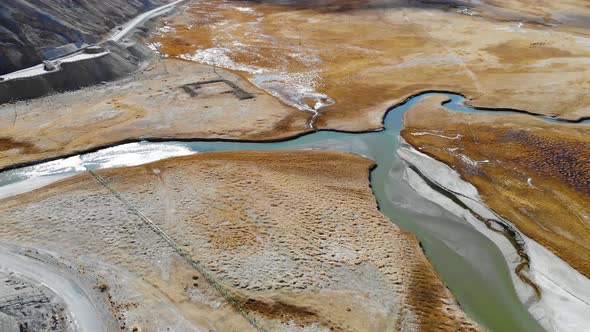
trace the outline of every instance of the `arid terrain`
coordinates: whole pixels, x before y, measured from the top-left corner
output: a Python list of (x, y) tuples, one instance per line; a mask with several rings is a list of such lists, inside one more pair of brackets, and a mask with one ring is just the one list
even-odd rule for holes
[(23, 0), (4, 0), (0, 5), (0, 50), (0, 75), (38, 64), (48, 56), (74, 50), (82, 45), (95, 43), (111, 30), (140, 14), (166, 2), (165, 0), (126, 1), (112, 0), (103, 0), (99, 2), (83, 1)]
[[(93, 6), (30, 0), (8, 1), (0, 31), (0, 73), (39, 62), (43, 53), (65, 42), (93, 43), (108, 37), (109, 48), (94, 46), (47, 70), (47, 63), (1, 77), (0, 84), (26, 96), (44, 97), (0, 104), (0, 172), (0, 232), (0, 330), (13, 331), (471, 331), (519, 329), (559, 331), (581, 330), (590, 313), (590, 128), (590, 24), (589, 1), (509, 0), (389, 0), (133, 1), (123, 5), (111, 0)], [(128, 69), (118, 75), (99, 75), (111, 62)], [(53, 85), (77, 76), (89, 79), (89, 84)], [(471, 109), (444, 101), (458, 96), (463, 95)], [(27, 83), (34, 81), (42, 94), (27, 94)], [(279, 142), (269, 152), (267, 143), (245, 145), (225, 142)], [(22, 170), (20, 166), (36, 164), (37, 170)], [(155, 16), (134, 15), (152, 9)], [(85, 25), (80, 17), (95, 15)], [(40, 163), (69, 156), (50, 165)], [(85, 159), (81, 152), (98, 152)]]
[[(367, 174), (373, 162), (358, 156), (333, 152), (266, 152), (245, 151), (232, 153), (209, 153), (171, 159), (136, 167), (100, 171), (98, 176), (126, 200), (120, 200), (88, 172), (24, 195), (0, 201), (2, 224), (1, 241), (29, 248), (29, 252), (45, 251), (65, 262), (67, 273), (89, 285), (95, 301), (113, 312), (113, 323), (124, 329), (135, 326), (146, 332), (172, 325), (181, 330), (206, 329), (247, 331), (247, 321), (241, 318), (190, 264), (197, 261), (262, 327), (270, 329), (373, 331), (425, 330), (472, 331), (480, 329), (465, 317), (424, 256), (414, 236), (399, 229), (379, 212), (369, 186)], [(142, 220), (137, 211), (150, 220), (178, 246), (177, 251)], [(129, 209), (126, 202), (138, 210)]]
[(309, 114), (293, 110), (267, 94), (232, 74), (220, 69), (215, 70), (209, 66), (172, 59), (159, 62), (130, 78), (74, 92), (55, 95), (31, 101), (0, 105), (0, 169), (19, 164), (54, 158), (123, 142), (150, 138), (163, 139), (189, 139), (193, 138), (258, 140), (284, 138), (308, 131)]
[[(472, 5), (453, 3), (446, 5), (417, 2), (355, 1), (344, 6), (338, 1), (320, 2), (310, 1), (302, 5), (231, 1), (201, 1), (192, 4), (178, 16), (160, 24), (152, 47), (163, 55), (217, 66), (235, 71), (263, 90), (258, 89), (225, 71), (178, 61), (164, 60), (126, 80), (84, 90), (0, 107), (0, 169), (13, 165), (66, 155), (128, 140), (183, 138), (266, 140), (284, 138), (310, 131), (310, 121), (316, 128), (361, 131), (381, 128), (384, 111), (409, 96), (427, 90), (455, 91), (466, 95), (471, 105), (516, 109), (572, 120), (590, 117), (590, 101), (584, 91), (588, 86), (588, 58), (590, 54), (590, 38), (584, 36), (585, 24), (572, 16), (588, 12), (587, 6), (570, 2), (557, 5), (509, 1)], [(256, 98), (240, 100), (228, 84), (214, 81), (226, 78)]]
[(406, 141), (421, 151), (453, 167), (466, 180), (475, 185), (485, 202), (495, 211), (512, 222), (525, 234), (548, 248), (585, 276), (590, 278), (590, 249), (588, 245), (590, 217), (590, 129), (587, 124), (561, 124), (533, 118), (529, 115), (509, 114), (470, 114), (451, 111), (440, 106), (445, 97), (435, 97), (427, 100), (411, 109), (405, 114), (402, 135)]
[(588, 88), (590, 45), (587, 22), (568, 20), (570, 16), (590, 12), (587, 4), (567, 1), (563, 7), (558, 4), (515, 1), (505, 1), (473, 5), (459, 2), (397, 1), (364, 1), (309, 1), (302, 4), (295, 2), (202, 1), (192, 4), (185, 12), (168, 23), (170, 29), (155, 40), (162, 45), (161, 51), (172, 56), (236, 70), (259, 86), (278, 96), (286, 102), (307, 110), (321, 110), (316, 126), (320, 128), (360, 131), (379, 128), (386, 109), (411, 95), (427, 90), (442, 90), (460, 92), (470, 99), (469, 103), (484, 107), (519, 109), (575, 121), (590, 116), (590, 99), (584, 91)]

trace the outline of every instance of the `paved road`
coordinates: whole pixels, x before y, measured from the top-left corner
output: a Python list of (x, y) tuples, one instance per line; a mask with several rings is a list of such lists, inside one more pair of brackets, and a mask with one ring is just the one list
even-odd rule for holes
[[(40, 75), (47, 73), (44, 68), (44, 64), (38, 64), (38, 65), (17, 71), (0, 76), (5, 80), (9, 80), (18, 78), (22, 78)], [(60, 61), (61, 63), (74, 62), (86, 59), (98, 57), (103, 56), (109, 53), (108, 51), (103, 52), (95, 54), (87, 54), (80, 50), (80, 51), (73, 53), (67, 55), (53, 60), (51, 61)]]
[(131, 21), (121, 30), (117, 32), (108, 39), (114, 41), (119, 41), (124, 37), (139, 24), (153, 17), (161, 15), (170, 10), (176, 5), (185, 0), (178, 0), (171, 3), (154, 9), (138, 16)]
[[(121, 40), (123, 38), (141, 23), (156, 16), (161, 15), (172, 9), (176, 5), (187, 0), (177, 0), (173, 2), (156, 8), (138, 16), (125, 25), (122, 29), (111, 36), (108, 40), (117, 41)], [(40, 75), (47, 73), (44, 69), (43, 63), (35, 66), (10, 73), (0, 76), (4, 80), (10, 80), (12, 79), (28, 77)], [(108, 52), (96, 54), (84, 54), (82, 49), (79, 51), (51, 61), (70, 62), (106, 55)]]
[(71, 323), (73, 331), (107, 331), (108, 327), (105, 323), (112, 319), (111, 317), (99, 317), (100, 315), (90, 296), (79, 282), (71, 274), (63, 273), (44, 263), (16, 253), (7, 246), (0, 245), (0, 270), (14, 273), (36, 283), (44, 285), (60, 297), (66, 305), (68, 309), (68, 313), (72, 321)]

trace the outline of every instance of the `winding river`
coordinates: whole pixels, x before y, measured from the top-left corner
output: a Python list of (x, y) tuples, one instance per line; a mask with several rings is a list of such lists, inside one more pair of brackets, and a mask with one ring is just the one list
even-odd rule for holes
[[(381, 211), (395, 223), (418, 237), (428, 258), (468, 315), (492, 331), (534, 331), (543, 330), (523, 305), (517, 294), (509, 266), (499, 247), (469, 223), (423, 197), (411, 188), (406, 180), (405, 171), (408, 166), (397, 154), (401, 144), (399, 134), (402, 127), (402, 117), (405, 111), (425, 98), (439, 93), (425, 93), (408, 99), (405, 103), (390, 110), (385, 118), (383, 131), (358, 134), (329, 131), (320, 131), (282, 142), (264, 143), (248, 143), (219, 141), (161, 142), (141, 142), (121, 145), (86, 154), (7, 171), (0, 174), (0, 197), (19, 193), (89, 169), (97, 169), (139, 164), (174, 156), (213, 151), (248, 150), (282, 150), (303, 149), (334, 150), (359, 154), (375, 160), (378, 166), (371, 172), (371, 185)], [(486, 112), (463, 106), (464, 97), (454, 94), (444, 93), (451, 100), (443, 105), (450, 109), (463, 112)]]

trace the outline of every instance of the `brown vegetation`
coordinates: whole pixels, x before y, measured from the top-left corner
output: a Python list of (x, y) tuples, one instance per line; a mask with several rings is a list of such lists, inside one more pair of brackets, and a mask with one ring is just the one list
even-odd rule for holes
[[(590, 115), (590, 99), (585, 92), (589, 71), (587, 61), (590, 51), (588, 38), (577, 35), (577, 31), (589, 28), (567, 20), (555, 26), (547, 26), (548, 13), (540, 11), (538, 3), (517, 1), (499, 1), (471, 8), (471, 12), (463, 12), (460, 7), (429, 2), (398, 3), (393, 1), (372, 0), (350, 3), (341, 1), (293, 3), (289, 5), (278, 5), (271, 2), (215, 1), (200, 1), (191, 5), (185, 13), (169, 22), (174, 30), (155, 39), (163, 44), (162, 51), (176, 57), (193, 55), (197, 52), (213, 49), (232, 61), (224, 61), (219, 55), (194, 59), (239, 70), (242, 75), (254, 81), (273, 75), (300, 77), (313, 77), (313, 88), (335, 100), (335, 105), (324, 107), (317, 122), (319, 128), (350, 130), (367, 130), (380, 127), (382, 115), (388, 107), (415, 93), (427, 90), (449, 90), (466, 94), (470, 103), (480, 106), (520, 109), (568, 119), (577, 119)], [(560, 19), (590, 10), (579, 2), (567, 1), (559, 4), (547, 2), (543, 5)], [(288, 78), (283, 84), (283, 91), (295, 90)]]
[[(311, 115), (288, 107), (235, 75), (217, 68), (215, 73), (211, 67), (185, 61), (171, 59), (162, 61), (155, 66), (129, 79), (79, 91), (52, 96), (32, 101), (0, 106), (0, 169), (16, 164), (25, 163), (67, 155), (124, 141), (139, 140), (146, 138), (165, 139), (209, 138), (262, 140), (289, 137), (309, 130), (308, 123)], [(198, 84), (214, 80), (216, 84)], [(187, 84), (194, 88), (187, 91)]]
[(440, 106), (441, 97), (429, 99), (409, 110), (405, 117), (405, 127), (401, 134), (405, 140), (425, 153), (453, 167), (468, 181), (476, 186), (485, 202), (494, 210), (513, 223), (525, 234), (548, 248), (584, 275), (590, 278), (590, 165), (590, 128), (586, 125), (573, 125), (552, 123), (525, 115), (489, 115), (460, 113), (447, 110)]
[[(368, 182), (368, 172), (372, 162), (359, 156), (334, 152), (243, 151), (239, 152), (208, 153), (170, 159), (136, 167), (106, 170), (98, 172), (112, 187), (155, 223), (220, 283), (269, 329), (274, 330), (290, 326), (299, 327), (317, 323), (322, 327), (348, 331), (383, 331), (412, 330), (473, 331), (479, 328), (464, 315), (427, 260), (414, 236), (401, 230), (379, 212)], [(205, 304), (184, 303), (184, 297), (176, 293), (178, 287), (208, 289), (204, 278), (184, 268), (182, 275), (168, 270), (166, 262), (173, 257), (176, 265), (184, 266), (160, 238), (144, 225), (93, 177), (83, 174), (24, 195), (0, 201), (3, 228), (0, 232), (0, 238), (21, 243), (48, 246), (61, 253), (76, 252), (83, 258), (88, 255), (145, 277), (157, 292), (164, 292), (187, 318), (210, 324), (215, 315), (205, 322), (199, 318), (220, 311), (206, 308)], [(110, 285), (109, 294), (120, 296), (116, 280), (100, 279)], [(151, 308), (142, 301), (133, 311), (149, 315)], [(173, 281), (159, 279), (169, 272)], [(132, 326), (136, 321), (126, 319), (126, 326)]]

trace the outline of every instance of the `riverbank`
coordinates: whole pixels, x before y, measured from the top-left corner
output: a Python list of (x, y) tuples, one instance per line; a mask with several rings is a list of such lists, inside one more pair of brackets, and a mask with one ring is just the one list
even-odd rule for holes
[[(402, 116), (410, 108), (431, 95), (425, 94), (413, 98), (389, 111), (384, 121), (385, 131), (358, 134), (327, 131), (311, 133), (294, 139), (277, 142), (255, 143), (216, 141), (197, 141), (125, 144), (91, 153), (13, 170), (0, 174), (0, 184), (9, 186), (13, 192), (26, 190), (37, 183), (36, 179), (46, 179), (50, 177), (69, 176), (87, 169), (98, 169), (139, 164), (169, 156), (190, 154), (197, 152), (250, 150), (334, 150), (353, 153), (371, 158), (379, 165), (371, 174), (371, 187), (378, 202), (379, 210), (400, 226), (420, 238), (422, 248), (446, 284), (461, 303), (462, 308), (473, 318), (492, 331), (517, 330), (533, 331), (540, 328), (523, 306), (514, 289), (513, 281), (504, 256), (495, 244), (471, 225), (418, 195), (405, 179), (404, 166), (394, 152), (400, 146), (397, 138), (402, 127)], [(455, 95), (451, 95), (454, 102), (447, 105), (453, 109), (462, 109)], [(469, 283), (465, 284), (465, 275), (469, 275)]]
[[(3, 227), (0, 236), (3, 244), (10, 243), (22, 248), (23, 255), (28, 255), (45, 264), (45, 269), (57, 275), (85, 286), (80, 289), (64, 284), (53, 288), (56, 297), (69, 299), (72, 292), (82, 292), (94, 305), (94, 310), (82, 314), (101, 317), (107, 330), (163, 330), (167, 328), (186, 331), (211, 330), (230, 330), (253, 331), (249, 324), (209, 285), (203, 281), (204, 277), (182, 258), (136, 216), (128, 212), (127, 208), (87, 173), (23, 195), (0, 201)], [(46, 271), (30, 264), (29, 269), (37, 275), (30, 280), (36, 284), (43, 284), (48, 276)], [(83, 308), (66, 301), (68, 312), (73, 312), (80, 320), (85, 318), (78, 313)], [(3, 270), (14, 271), (11, 261), (2, 260), (0, 266)], [(92, 321), (85, 320), (79, 323), (80, 327), (92, 325)], [(27, 264), (27, 260), (16, 258), (16, 264)], [(24, 322), (35, 319), (38, 315), (33, 315), (24, 318)]]
[(311, 130), (307, 125), (310, 115), (294, 110), (227, 71), (184, 61), (164, 59), (151, 67), (126, 79), (80, 90), (17, 103), (0, 105), (0, 169), (14, 165), (61, 157), (126, 141), (137, 141), (143, 138), (170, 139), (218, 139), (269, 140), (290, 137)]
[[(410, 109), (405, 115), (402, 136), (418, 150), (415, 154), (425, 154), (451, 166), (461, 179), (435, 181), (447, 189), (470, 200), (478, 201), (481, 206), (489, 206), (494, 212), (479, 213), (490, 219), (514, 225), (509, 236), (516, 237), (517, 244), (527, 257), (512, 256), (514, 261), (513, 270), (522, 273), (539, 288), (538, 298), (521, 292), (523, 299), (533, 314), (548, 330), (557, 331), (579, 330), (586, 326), (585, 318), (590, 312), (590, 298), (583, 289), (590, 287), (587, 270), (589, 254), (587, 247), (587, 229), (590, 202), (587, 191), (589, 176), (585, 161), (589, 158), (590, 142), (587, 138), (590, 131), (587, 124), (560, 124), (517, 114), (493, 114), (457, 113), (440, 106), (448, 97), (441, 96), (428, 99)], [(438, 170), (421, 171), (422, 176), (442, 178), (440, 165)], [(464, 180), (474, 185), (471, 190), (465, 190), (458, 184)]]
[[(223, 153), (210, 153), (169, 159), (141, 166), (100, 171), (100, 175), (116, 190), (166, 233), (218, 280), (266, 327), (272, 330), (301, 326), (364, 331), (408, 329), (428, 329), (435, 326), (450, 331), (479, 329), (466, 318), (425, 257), (415, 237), (401, 230), (378, 212), (368, 181), (368, 173), (373, 163), (358, 156), (333, 152), (244, 151)], [(153, 242), (153, 235), (135, 233), (146, 228), (134, 222), (135, 216), (125, 211), (126, 218), (117, 217), (123, 211), (116, 199), (88, 174), (82, 174), (29, 193), (0, 201), (4, 227), (0, 234), (3, 239), (25, 243), (30, 246), (48, 247), (70, 258), (73, 249), (83, 258), (95, 250), (94, 261), (116, 265), (134, 275), (149, 275), (152, 283), (163, 285), (156, 277), (171, 273), (161, 259), (176, 261), (160, 241)], [(150, 326), (153, 322), (142, 325), (132, 318), (141, 313), (142, 321), (156, 312), (140, 302), (131, 315), (124, 307), (119, 313), (124, 319), (125, 326)], [(118, 283), (110, 278), (108, 283), (115, 294), (127, 286), (125, 279)], [(101, 227), (110, 236), (97, 238), (93, 227)], [(104, 279), (101, 269), (91, 274)], [(156, 259), (147, 265), (140, 264), (145, 259)], [(180, 311), (186, 320), (192, 321), (185, 311)], [(172, 283), (167, 287), (181, 287), (182, 283)], [(147, 271), (163, 269), (155, 275)], [(205, 280), (191, 281), (200, 286)], [(96, 239), (86, 241), (86, 235)], [(59, 238), (60, 248), (54, 246)]]
[(492, 209), (513, 222), (527, 235), (542, 243), (585, 275), (590, 276), (589, 266), (590, 252), (585, 248), (590, 236), (585, 226), (589, 221), (590, 174), (585, 161), (590, 158), (590, 129), (587, 124), (573, 125), (562, 125), (536, 119), (526, 115), (508, 114), (499, 115), (458, 113), (446, 109), (440, 105), (444, 97), (434, 97), (409, 110), (404, 117), (405, 126), (402, 135), (407, 142), (429, 155), (451, 166), (478, 189), (484, 200)]
[[(0, 169), (73, 154), (72, 166), (60, 165), (53, 178), (35, 178), (44, 172), (42, 164), (32, 167), (39, 173), (21, 174), (18, 168), (9, 192), (17, 193), (49, 183), (65, 175), (97, 167), (91, 162), (75, 160), (77, 153), (145, 139), (205, 139), (213, 142), (185, 142), (170, 155), (228, 149), (313, 148), (349, 151), (373, 158), (384, 168), (374, 170), (372, 184), (382, 212), (418, 237), (432, 264), (471, 318), (494, 330), (533, 330), (538, 327), (515, 296), (514, 282), (522, 300), (535, 317), (555, 317), (564, 311), (549, 312), (533, 308), (534, 296), (522, 293), (523, 285), (508, 272), (503, 255), (513, 270), (521, 264), (519, 250), (512, 252), (481, 235), (472, 225), (463, 225), (461, 217), (448, 216), (442, 207), (428, 205), (399, 179), (399, 162), (391, 154), (397, 147), (396, 130), (358, 135), (321, 131), (287, 142), (288, 138), (312, 132), (308, 125), (313, 116), (317, 129), (364, 131), (381, 128), (383, 114), (391, 105), (419, 92), (431, 89), (462, 91), (476, 105), (515, 108), (570, 120), (586, 117), (586, 98), (580, 95), (578, 81), (585, 73), (586, 45), (565, 31), (550, 31), (531, 23), (512, 29), (511, 23), (469, 18), (463, 13), (423, 7), (384, 10), (383, 16), (370, 9), (343, 11), (306, 9), (296, 10), (265, 4), (218, 7), (219, 3), (204, 1), (163, 28), (152, 47), (165, 56), (170, 55), (229, 68), (243, 75), (185, 61), (166, 59), (127, 79), (84, 90), (11, 105), (0, 109), (5, 137), (0, 142)], [(523, 117), (516, 131), (501, 135), (503, 140), (520, 141), (523, 161), (543, 164), (546, 156), (530, 150), (540, 146), (567, 152), (570, 145), (569, 134), (540, 140), (521, 134), (538, 128)], [(529, 266), (548, 260), (552, 266), (568, 267), (542, 252), (543, 227), (554, 227), (547, 241), (554, 254), (573, 240), (569, 232), (576, 232), (580, 225), (568, 225), (564, 233), (548, 220), (531, 228), (539, 232), (527, 246), (537, 253)], [(545, 188), (578, 186), (585, 184), (574, 177), (555, 178), (555, 174), (585, 175), (574, 168), (557, 166), (545, 173), (516, 179), (517, 186), (537, 186), (537, 179), (550, 178)], [(536, 201), (526, 201), (527, 191), (512, 192), (507, 188), (497, 203), (511, 202), (509, 217), (526, 218), (526, 214), (536, 210)], [(297, 303), (327, 304), (325, 298), (271, 295), (279, 300), (278, 306), (308, 324), (316, 316), (291, 307)], [(276, 304), (263, 296), (253, 308), (261, 318), (281, 326), (271, 314)], [(372, 38), (355, 41), (347, 31), (341, 30), (343, 21)], [(461, 163), (476, 164), (465, 172), (478, 177), (477, 168), (484, 159), (459, 157)], [(330, 317), (330, 321), (345, 321), (341, 313), (317, 310), (314, 314)], [(510, 160), (510, 168), (498, 169), (496, 174), (520, 172), (519, 160)], [(261, 40), (233, 34), (232, 21)], [(417, 135), (415, 139), (450, 139), (457, 136), (436, 133), (432, 135)], [(481, 128), (484, 141), (492, 147), (499, 138)], [(585, 313), (570, 307), (570, 322), (580, 322)], [(116, 153), (96, 163), (102, 167), (112, 167)], [(449, 32), (440, 22), (447, 16), (458, 30)], [(265, 144), (231, 143), (223, 140), (248, 141), (284, 141)], [(570, 250), (572, 266), (579, 268), (587, 263), (576, 261), (575, 250)], [(552, 214), (564, 204), (547, 201)], [(258, 49), (268, 43), (267, 37), (275, 40), (272, 48)], [(539, 277), (534, 280), (539, 287), (550, 282)], [(190, 15), (209, 18), (196, 24)], [(545, 292), (547, 297), (561, 298), (564, 294)], [(547, 327), (557, 326), (548, 318), (541, 322)], [(570, 282), (560, 278), (560, 292)], [(23, 178), (31, 179), (26, 186), (17, 184)], [(570, 199), (558, 192), (554, 199)], [(465, 286), (465, 275), (470, 275), (470, 283)], [(480, 38), (473, 38), (471, 31), (477, 31)], [(317, 25), (319, 14), (325, 25)], [(208, 48), (195, 50), (193, 44)], [(542, 99), (533, 91), (543, 91)], [(545, 98), (552, 93), (561, 98)], [(395, 31), (394, 37), (382, 31)], [(544, 272), (541, 265), (533, 269)]]
[(398, 5), (373, 0), (350, 3), (339, 1), (276, 4), (271, 1), (234, 3), (214, 1), (202, 1), (190, 5), (186, 11), (168, 22), (168, 28), (153, 40), (161, 45), (160, 51), (167, 55), (236, 70), (253, 83), (289, 104), (311, 113), (318, 112), (316, 128), (352, 131), (363, 131), (380, 128), (382, 116), (387, 108), (417, 93), (429, 90), (458, 91), (466, 95), (469, 104), (485, 107), (518, 109), (574, 121), (589, 116), (590, 100), (584, 91), (590, 53), (588, 38), (578, 34), (584, 27), (571, 25), (561, 11), (569, 13), (576, 4), (571, 2), (547, 5), (555, 15), (554, 25), (539, 24), (544, 19), (524, 10), (519, 17), (513, 13), (534, 6), (516, 1), (506, 1), (500, 6), (485, 4), (480, 17), (477, 4), (469, 5), (469, 10), (459, 4), (418, 1)]

